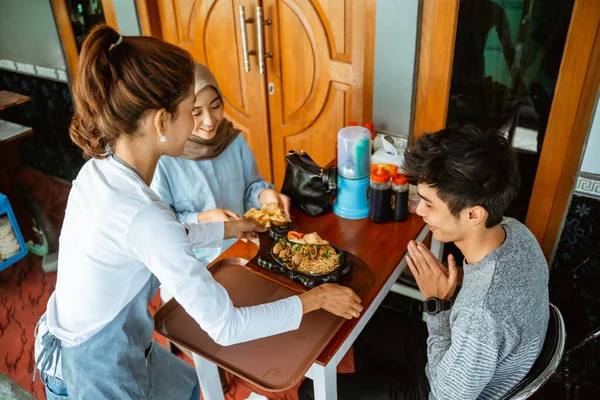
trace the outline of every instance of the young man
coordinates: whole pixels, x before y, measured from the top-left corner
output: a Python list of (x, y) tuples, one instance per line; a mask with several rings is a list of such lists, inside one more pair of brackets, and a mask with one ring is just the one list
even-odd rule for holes
[[(406, 320), (394, 324), (389, 311), (379, 309), (357, 342), (355, 349), (356, 374), (338, 376), (339, 399), (500, 399), (526, 375), (539, 354), (545, 337), (549, 314), (548, 291), (548, 266), (536, 239), (524, 225), (512, 218), (503, 218), (503, 214), (519, 189), (519, 174), (515, 155), (504, 135), (498, 132), (483, 132), (472, 126), (450, 128), (420, 137), (413, 148), (406, 152), (404, 166), (410, 180), (417, 185), (421, 200), (417, 212), (429, 226), (434, 237), (441, 242), (454, 242), (464, 255), (464, 277), (460, 292), (455, 296), (458, 272), (454, 258), (449, 255), (447, 268), (420, 243), (411, 242), (408, 247), (408, 265), (425, 299), (424, 310), (429, 313), (427, 324), (428, 334), (425, 359), (425, 332), (419, 338), (424, 352), (419, 352), (419, 339), (414, 336), (421, 329), (413, 323), (408, 328)], [(309, 381), (300, 390), (301, 399), (312, 398)]]

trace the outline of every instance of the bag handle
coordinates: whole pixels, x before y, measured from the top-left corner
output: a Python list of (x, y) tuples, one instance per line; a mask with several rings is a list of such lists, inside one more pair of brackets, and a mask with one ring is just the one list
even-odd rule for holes
[(337, 190), (337, 167), (322, 168), (312, 160), (312, 159), (304, 150), (290, 150), (287, 157), (288, 161), (293, 158), (297, 160), (297, 162), (302, 163), (306, 169), (310, 170), (322, 179), (325, 190), (328, 194)]
[(290, 160), (294, 160), (298, 163), (302, 164), (305, 169), (310, 171), (316, 175), (322, 178), (324, 169), (314, 162), (308, 154), (302, 150), (289, 150), (287, 158), (286, 156), (286, 161), (290, 162)]
[(323, 178), (322, 176), (324, 186), (327, 193), (335, 192), (337, 189), (337, 167), (329, 167), (331, 168), (324, 169), (323, 172)]

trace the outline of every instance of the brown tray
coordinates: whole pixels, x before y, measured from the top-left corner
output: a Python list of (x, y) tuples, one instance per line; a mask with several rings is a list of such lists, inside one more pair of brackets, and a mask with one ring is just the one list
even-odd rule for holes
[[(216, 344), (173, 298), (163, 306), (155, 315), (155, 329), (169, 339), (263, 389), (270, 391), (282, 391), (290, 388), (297, 384), (343, 324), (344, 319), (322, 310), (306, 314), (298, 330), (227, 347)], [(245, 263), (253, 263), (241, 258), (226, 258), (215, 262), (210, 269), (215, 279), (224, 286), (236, 307), (250, 306), (270, 302), (298, 294), (300, 292), (263, 277)]]

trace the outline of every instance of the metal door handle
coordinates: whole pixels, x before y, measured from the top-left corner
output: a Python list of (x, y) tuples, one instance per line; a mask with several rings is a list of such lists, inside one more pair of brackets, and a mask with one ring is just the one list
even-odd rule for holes
[(266, 57), (271, 57), (274, 55), (271, 53), (265, 53), (264, 48), (263, 25), (270, 25), (272, 20), (268, 19), (263, 21), (262, 12), (262, 7), (258, 6), (256, 10), (257, 29), (258, 47), (257, 54), (258, 52), (259, 70), (259, 74), (264, 74), (265, 68), (265, 61), (264, 61)]
[(242, 5), (240, 5), (239, 8), (240, 25), (241, 33), (241, 38), (243, 51), (245, 71), (248, 72), (250, 71), (250, 67), (249, 56), (255, 54), (254, 50), (248, 51), (246, 23), (252, 23), (254, 22), (253, 18), (245, 19), (245, 7)]

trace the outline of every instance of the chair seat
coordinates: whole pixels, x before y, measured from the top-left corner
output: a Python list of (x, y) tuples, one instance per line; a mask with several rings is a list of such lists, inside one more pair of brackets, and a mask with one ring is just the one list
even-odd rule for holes
[(563, 320), (559, 311), (554, 305), (550, 304), (550, 312), (548, 326), (546, 335), (542, 349), (531, 369), (524, 379), (509, 391), (501, 400), (519, 400), (526, 399), (534, 393), (549, 379), (559, 366), (564, 350), (565, 338), (566, 334)]

